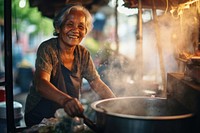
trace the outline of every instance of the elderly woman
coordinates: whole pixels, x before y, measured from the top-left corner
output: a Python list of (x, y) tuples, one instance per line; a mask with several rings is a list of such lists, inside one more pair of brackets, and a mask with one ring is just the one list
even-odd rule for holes
[(83, 38), (91, 31), (92, 27), (92, 18), (90, 14), (87, 9), (80, 5), (76, 5), (70, 4), (60, 11), (54, 19), (53, 26), (54, 24), (55, 31), (54, 35), (57, 37), (44, 41), (39, 47), (37, 52), (35, 76), (26, 101), (25, 112), (25, 122), (27, 126), (31, 126), (40, 123), (43, 118), (48, 118), (53, 117), (56, 110), (62, 107), (68, 115), (72, 117), (79, 116), (83, 113), (84, 110), (82, 105), (78, 99), (82, 83), (82, 79), (85, 78), (89, 83), (91, 87), (102, 99), (115, 97), (115, 96), (108, 86), (101, 80), (96, 70), (92, 60), (89, 52), (81, 45), (79, 45)]

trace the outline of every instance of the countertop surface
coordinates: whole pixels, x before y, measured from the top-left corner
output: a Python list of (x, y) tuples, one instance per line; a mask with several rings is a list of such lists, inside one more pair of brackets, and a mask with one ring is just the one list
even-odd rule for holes
[(168, 76), (171, 76), (179, 80), (181, 80), (179, 81), (187, 85), (196, 90), (200, 91), (200, 83), (194, 81), (189, 77), (185, 76), (184, 73), (168, 73)]

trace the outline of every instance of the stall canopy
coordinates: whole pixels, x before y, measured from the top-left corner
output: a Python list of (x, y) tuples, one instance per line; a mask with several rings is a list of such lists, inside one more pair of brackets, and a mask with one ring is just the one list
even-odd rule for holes
[(43, 16), (45, 16), (49, 18), (53, 18), (56, 12), (64, 6), (69, 3), (80, 3), (84, 5), (91, 13), (95, 13), (99, 8), (108, 4), (109, 0), (29, 0), (30, 6), (33, 7), (37, 7), (40, 12), (41, 12)]
[[(53, 18), (56, 12), (64, 6), (69, 3), (76, 3), (78, 2), (83, 4), (91, 13), (95, 13), (96, 12), (102, 7), (108, 5), (108, 3), (112, 0), (29, 0), (30, 6), (33, 7), (37, 7), (40, 12), (41, 12), (43, 16), (50, 18)], [(173, 8), (171, 7), (176, 7), (181, 4), (191, 1), (199, 1), (197, 0), (141, 0), (142, 4), (142, 8), (152, 8), (152, 2), (154, 1), (156, 9), (167, 10), (165, 9), (170, 10)], [(123, 0), (124, 2), (124, 6), (128, 8), (138, 8), (138, 1), (140, 0)]]
[[(152, 2), (154, 1), (156, 9), (160, 9), (164, 10), (168, 9), (169, 10), (172, 8), (170, 7), (175, 7), (186, 2), (190, 1), (192, 0), (141, 0), (142, 4), (142, 8), (152, 8)], [(138, 1), (140, 0), (123, 0), (124, 2), (124, 6), (128, 8), (137, 8), (138, 6)]]

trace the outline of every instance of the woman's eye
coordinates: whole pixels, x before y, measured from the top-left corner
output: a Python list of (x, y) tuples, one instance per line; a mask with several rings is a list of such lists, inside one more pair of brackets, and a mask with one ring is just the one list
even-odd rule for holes
[(80, 25), (79, 28), (79, 29), (84, 30), (84, 26)]
[(68, 27), (73, 27), (73, 24), (69, 23), (65, 25)]
[(66, 23), (65, 26), (67, 28), (77, 28), (81, 30), (84, 30), (85, 29), (85, 25), (81, 24), (75, 25), (77, 24), (71, 23)]

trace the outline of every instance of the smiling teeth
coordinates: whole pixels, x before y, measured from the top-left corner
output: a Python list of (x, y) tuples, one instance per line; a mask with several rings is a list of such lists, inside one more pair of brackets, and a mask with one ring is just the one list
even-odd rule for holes
[(69, 36), (70, 38), (77, 39), (79, 37), (75, 36)]

